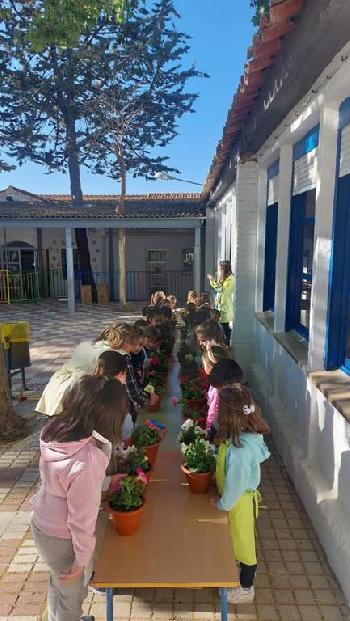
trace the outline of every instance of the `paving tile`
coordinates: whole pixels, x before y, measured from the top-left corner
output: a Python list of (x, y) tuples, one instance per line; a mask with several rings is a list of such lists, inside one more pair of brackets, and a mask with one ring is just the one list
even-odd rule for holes
[(319, 609), (315, 606), (311, 605), (311, 606), (302, 605), (298, 607), (300, 608), (299, 609), (302, 621), (322, 621), (322, 618)]
[(259, 621), (278, 621), (279, 617), (275, 607), (273, 605), (263, 604), (257, 604), (257, 613)]
[(319, 608), (321, 614), (325, 620), (330, 621), (343, 621), (343, 616), (341, 612), (338, 607), (334, 606), (328, 606), (320, 605)]
[(283, 621), (300, 621), (301, 617), (298, 609), (297, 606), (289, 605), (281, 605), (280, 607), (279, 605), (279, 610), (281, 617)]

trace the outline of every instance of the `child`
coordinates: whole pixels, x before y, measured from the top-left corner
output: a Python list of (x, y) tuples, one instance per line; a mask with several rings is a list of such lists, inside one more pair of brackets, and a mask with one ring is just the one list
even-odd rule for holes
[(176, 310), (177, 306), (177, 298), (173, 295), (168, 295), (166, 299), (169, 301), (171, 309), (174, 311)]
[(223, 345), (222, 334), (218, 325), (215, 321), (211, 320), (207, 320), (196, 328), (196, 335), (198, 342), (199, 346), (203, 349), (205, 348), (207, 343), (214, 343), (219, 345)]
[(151, 296), (150, 301), (150, 305), (153, 306), (158, 306), (166, 297), (164, 291), (155, 291)]
[(36, 407), (36, 411), (47, 416), (52, 416), (61, 412), (61, 403), (65, 391), (71, 387), (77, 379), (86, 374), (92, 374), (94, 370), (96, 363), (101, 353), (107, 350), (116, 350), (120, 345), (120, 335), (119, 324), (114, 324), (105, 328), (99, 336), (93, 341), (84, 341), (80, 343), (74, 351), (70, 359), (65, 362), (61, 369), (55, 372), (48, 382)]
[(82, 614), (82, 605), (87, 593), (87, 585), (92, 573), (91, 563), (95, 545), (95, 530), (105, 472), (111, 455), (111, 443), (116, 443), (121, 434), (121, 427), (127, 411), (127, 398), (124, 389), (119, 381), (98, 376), (82, 376), (65, 394), (62, 401), (62, 413), (51, 418), (42, 431), (40, 441), (40, 462), (41, 486), (33, 501), (32, 529), (35, 543), (40, 555), (50, 570), (47, 605), (49, 620), (63, 621), (78, 620)]
[(146, 316), (148, 324), (153, 327), (156, 327), (162, 324), (163, 320), (163, 316), (162, 311), (158, 306), (149, 306), (146, 311)]
[[(207, 349), (203, 352), (202, 361), (204, 371), (209, 378), (214, 367), (222, 360), (226, 360), (232, 358), (231, 353), (228, 349), (222, 346), (214, 345), (212, 346), (208, 345)], [(207, 397), (208, 403), (208, 410), (206, 424), (207, 437), (210, 441), (216, 434), (216, 428), (219, 400), (219, 395), (218, 388), (211, 385), (210, 384)]]
[(187, 304), (193, 303), (197, 308), (199, 300), (199, 295), (197, 291), (193, 290), (191, 290), (188, 292), (187, 299)]
[(144, 364), (146, 355), (144, 349), (144, 331), (134, 325), (135, 336), (138, 337), (137, 342), (135, 342), (135, 346), (131, 349), (130, 355), (133, 368), (135, 373), (135, 377), (138, 379), (140, 386), (143, 386), (144, 378)]
[(219, 310), (214, 308), (215, 309), (210, 309), (210, 318), (217, 323), (220, 329), (222, 336), (224, 343), (225, 341), (225, 335), (222, 326), (220, 322), (221, 314)]
[(149, 326), (144, 331), (144, 348), (147, 359), (151, 358), (154, 352), (159, 352), (159, 347), (161, 336), (160, 331), (156, 328)]
[(154, 404), (157, 400), (154, 394), (149, 394), (142, 389), (137, 378), (136, 378), (130, 355), (133, 350), (138, 347), (139, 337), (139, 332), (131, 325), (125, 323), (119, 325), (119, 346), (118, 351), (127, 357), (126, 383), (126, 390), (128, 394), (130, 402), (130, 412), (135, 423), (137, 409), (141, 408), (149, 404)]
[(219, 447), (216, 470), (216, 480), (220, 497), (217, 501), (211, 500), (219, 509), (227, 512), (231, 530), (232, 543), (236, 560), (240, 563), (240, 587), (229, 589), (228, 601), (233, 604), (252, 603), (255, 594), (254, 582), (257, 566), (255, 539), (255, 519), (257, 515), (260, 496), (258, 489), (260, 482), (260, 464), (266, 460), (270, 455), (262, 436), (270, 432), (267, 423), (262, 419), (259, 408), (255, 403), (248, 389), (241, 385), (237, 384), (231, 387), (226, 387), (221, 390), (219, 399), (218, 428), (217, 442)]
[[(126, 356), (115, 351), (107, 351), (102, 353), (98, 360), (94, 373), (97, 376), (103, 376), (110, 379), (117, 379), (121, 384), (125, 385), (126, 379), (127, 360)], [(128, 413), (124, 420), (122, 428), (122, 439), (124, 440), (130, 438), (134, 427), (131, 415)]]
[(211, 305), (211, 301), (210, 296), (208, 293), (204, 292), (202, 292), (199, 297), (199, 306), (207, 305), (210, 309)]
[(134, 326), (135, 328), (139, 328), (139, 329), (143, 330), (148, 327), (149, 324), (148, 323), (145, 319), (140, 319), (136, 321), (135, 320)]
[[(237, 362), (230, 357), (226, 358), (222, 357), (213, 367), (210, 372), (209, 381), (210, 386), (217, 391), (217, 397), (219, 401), (220, 390), (224, 387), (232, 386), (236, 384), (241, 384), (243, 381), (243, 371)], [(212, 442), (216, 436), (217, 430), (217, 417), (214, 416), (209, 432), (207, 433), (208, 439)]]

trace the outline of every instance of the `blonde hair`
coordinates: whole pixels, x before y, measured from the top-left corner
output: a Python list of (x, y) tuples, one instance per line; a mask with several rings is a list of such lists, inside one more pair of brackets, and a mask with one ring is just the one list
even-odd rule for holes
[(137, 336), (135, 328), (131, 325), (126, 323), (120, 323), (118, 324), (113, 324), (105, 328), (100, 335), (96, 338), (95, 342), (103, 341), (107, 343), (107, 345), (113, 349), (119, 349), (129, 343), (132, 343), (137, 340), (138, 336)]
[(165, 299), (166, 296), (165, 295), (164, 291), (159, 291), (161, 290), (154, 292), (151, 296), (151, 305), (157, 306), (161, 301)]
[(187, 304), (192, 303), (194, 303), (197, 307), (199, 300), (199, 295), (197, 291), (195, 290), (191, 290), (188, 292), (187, 299)]

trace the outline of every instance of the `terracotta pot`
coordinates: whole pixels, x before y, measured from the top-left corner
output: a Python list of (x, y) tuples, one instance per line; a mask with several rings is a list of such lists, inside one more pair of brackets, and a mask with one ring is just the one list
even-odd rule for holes
[(131, 511), (120, 511), (116, 510), (109, 506), (108, 505), (108, 510), (111, 515), (116, 529), (119, 534), (123, 536), (131, 536), (138, 530), (142, 514), (144, 510), (145, 501), (142, 506), (135, 510)]
[(190, 409), (199, 409), (206, 405), (208, 403), (207, 402), (206, 398), (202, 398), (200, 399), (186, 399), (186, 406)]
[(204, 494), (208, 492), (211, 484), (212, 478), (212, 473), (209, 472), (205, 473), (196, 473), (192, 472), (186, 468), (186, 466), (182, 464), (181, 467), (182, 470), (185, 474), (190, 488), (192, 493), (197, 494)]
[(161, 398), (162, 397), (158, 396), (158, 400), (152, 405), (147, 405), (147, 411), (150, 413), (154, 413), (159, 411), (161, 403)]
[(147, 457), (151, 466), (153, 467), (156, 461), (159, 448), (160, 444), (160, 441), (159, 443), (145, 447), (141, 447), (144, 453)]
[(271, 25), (277, 25), (282, 24), (286, 22), (291, 18), (295, 17), (302, 9), (304, 4), (304, 0), (283, 0), (270, 5), (270, 21)]

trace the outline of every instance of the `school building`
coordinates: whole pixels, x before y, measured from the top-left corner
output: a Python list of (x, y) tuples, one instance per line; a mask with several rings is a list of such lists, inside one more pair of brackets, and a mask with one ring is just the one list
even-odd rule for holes
[(237, 359), (242, 365), (271, 426), (273, 437), (345, 593), (350, 601), (350, 425), (350, 57), (350, 3), (346, 0), (286, 0), (272, 3), (270, 21), (264, 18), (248, 52), (248, 59), (205, 185), (204, 195), (207, 202), (206, 272), (214, 271), (219, 259), (231, 259), (236, 279), (233, 345)]
[[(72, 207), (70, 195), (35, 195), (13, 186), (0, 191), (0, 301), (18, 302), (46, 298), (67, 298), (71, 292), (78, 301), (80, 294), (80, 284), (90, 284), (91, 276), (80, 269), (78, 252), (75, 240), (75, 229), (87, 229), (88, 243), (93, 276), (96, 285), (107, 283), (111, 300), (118, 300), (119, 287), (118, 234), (120, 229), (126, 230), (126, 296), (128, 302), (147, 302), (152, 292), (161, 289), (173, 294), (182, 302), (188, 290), (194, 287), (200, 288), (202, 240), (204, 229), (205, 206), (199, 194), (161, 194), (126, 196), (124, 213), (118, 212), (120, 196), (86, 195), (83, 199), (83, 206), (78, 210)], [(70, 263), (73, 267), (74, 287), (67, 287), (67, 267)], [(74, 300), (70, 300), (70, 307), (74, 306)]]

